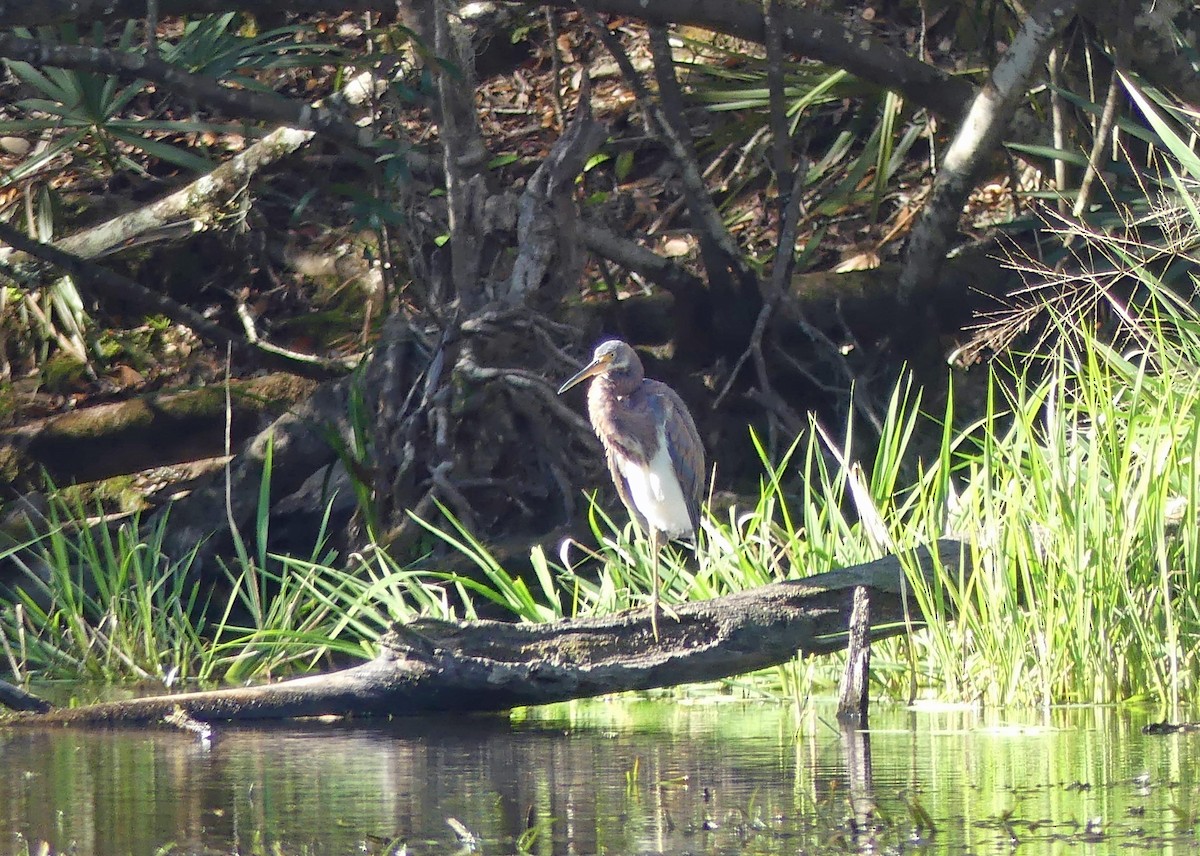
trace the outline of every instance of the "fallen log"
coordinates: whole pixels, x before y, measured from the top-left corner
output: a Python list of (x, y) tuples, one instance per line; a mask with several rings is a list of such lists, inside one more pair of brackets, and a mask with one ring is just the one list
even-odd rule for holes
[[(153, 723), (184, 718), (201, 722), (256, 720), (322, 716), (400, 716), (446, 712), (482, 712), (718, 679), (781, 664), (799, 654), (825, 654), (843, 648), (856, 587), (870, 589), (873, 640), (898, 634), (923, 623), (899, 556), (892, 555), (860, 565), (769, 585), (711, 600), (679, 605), (659, 619), (659, 640), (653, 637), (648, 611), (640, 610), (609, 616), (530, 625), (490, 621), (450, 622), (425, 619), (397, 626), (383, 638), (380, 654), (370, 662), (339, 671), (261, 686), (167, 695), (14, 715), (6, 723), (96, 725)], [(926, 547), (912, 551), (910, 564), (930, 582), (943, 566), (953, 573), (968, 556), (961, 541), (939, 540), (936, 560)]]

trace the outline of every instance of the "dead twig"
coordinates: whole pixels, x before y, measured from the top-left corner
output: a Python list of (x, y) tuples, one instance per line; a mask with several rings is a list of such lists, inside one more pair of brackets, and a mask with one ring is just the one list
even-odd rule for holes
[(247, 341), (257, 349), (291, 363), (318, 368), (333, 375), (345, 373), (354, 369), (364, 357), (361, 353), (345, 357), (327, 358), (312, 354), (307, 354), (281, 347), (263, 339), (258, 333), (254, 316), (244, 300), (236, 299), (236, 311), (245, 332)]
[[(1114, 63), (1104, 104), (1098, 125), (1096, 129), (1093, 144), (1072, 211), (1073, 218), (1079, 219), (1086, 210), (1090, 201), (1091, 191), (1115, 123), (1120, 102), (1121, 84), (1120, 80), (1121, 68), (1118, 61)], [(1065, 243), (1069, 246), (1073, 237), (1072, 233)]]
[[(686, 199), (692, 216), (701, 234), (717, 246), (724, 257), (724, 263), (739, 276), (749, 275), (735, 241), (725, 228), (719, 212), (709, 196), (703, 176), (690, 150), (689, 136), (680, 116), (669, 116), (666, 102), (678, 98), (677, 84), (665, 86), (667, 73), (674, 82), (673, 65), (668, 69), (670, 50), (664, 30), (652, 27), (651, 41), (663, 104), (655, 101), (622, 45), (600, 18), (592, 4), (580, 2), (579, 6), (589, 27), (605, 46), (614, 59), (632, 90), (644, 116), (647, 132), (664, 143), (679, 169)], [(710, 276), (716, 272), (710, 269)]]

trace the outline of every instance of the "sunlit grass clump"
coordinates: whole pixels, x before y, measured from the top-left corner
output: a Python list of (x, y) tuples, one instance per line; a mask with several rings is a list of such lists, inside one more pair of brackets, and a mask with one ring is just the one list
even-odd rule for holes
[(1106, 702), (1146, 697), (1175, 701), (1195, 694), (1195, 638), (1200, 626), (1200, 577), (1196, 561), (1198, 388), (1195, 367), (1200, 345), (1190, 331), (1190, 310), (1178, 304), (1167, 312), (1150, 298), (1138, 335), (1141, 346), (1121, 353), (1078, 329), (1067, 330), (1057, 349), (1029, 372), (1045, 371), (1044, 379), (1017, 378), (1008, 394), (996, 383), (980, 426), (964, 436), (923, 487), (921, 503), (943, 508), (948, 527), (972, 543), (976, 570), (971, 576), (947, 576), (938, 593), (957, 609), (956, 621), (938, 621), (919, 639), (929, 681), (941, 694), (990, 702)]

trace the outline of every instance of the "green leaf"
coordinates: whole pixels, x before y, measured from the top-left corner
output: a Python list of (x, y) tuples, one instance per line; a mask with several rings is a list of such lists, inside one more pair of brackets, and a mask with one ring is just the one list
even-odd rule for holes
[(1200, 180), (1200, 158), (1192, 148), (1181, 137), (1149, 100), (1140, 88), (1126, 74), (1120, 73), (1121, 80), (1131, 98), (1146, 118), (1162, 143), (1188, 172), (1195, 179)]
[(110, 132), (112, 136), (160, 160), (197, 172), (209, 172), (213, 167), (212, 161), (186, 150), (161, 141), (152, 139), (125, 131), (123, 128), (111, 128)]
[(597, 152), (588, 158), (583, 167), (583, 172), (586, 173), (598, 166), (610, 160), (612, 156), (604, 152)]
[(495, 156), (487, 164), (487, 169), (496, 169), (517, 162), (520, 156), (514, 153)]
[(628, 149), (619, 153), (615, 166), (615, 174), (618, 182), (622, 182), (626, 181), (632, 170), (635, 160), (634, 152)]
[(66, 102), (73, 99), (73, 94), (66, 91), (49, 79), (46, 74), (26, 62), (9, 60), (5, 62), (11, 73), (24, 83), (37, 89), (53, 101)]
[(1045, 160), (1059, 160), (1077, 167), (1086, 168), (1089, 159), (1079, 151), (1070, 151), (1047, 146), (1014, 142), (1005, 142), (1005, 146), (1014, 151), (1027, 154)]

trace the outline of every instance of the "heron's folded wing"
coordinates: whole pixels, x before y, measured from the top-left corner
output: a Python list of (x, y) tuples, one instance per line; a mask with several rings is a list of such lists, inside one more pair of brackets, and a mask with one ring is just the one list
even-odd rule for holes
[(702, 442), (690, 413), (680, 397), (672, 390), (664, 386), (659, 392), (659, 405), (663, 410), (665, 421), (665, 436), (671, 460), (684, 497), (688, 505), (688, 511), (694, 530), (698, 528), (704, 489), (705, 454)]
[(648, 531), (646, 518), (640, 513), (635, 504), (628, 483), (618, 463), (614, 449), (606, 447), (606, 459), (611, 477), (623, 504), (640, 529), (644, 532)]

